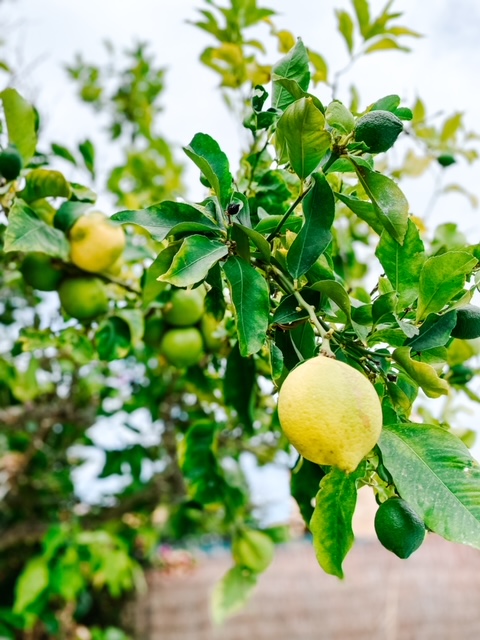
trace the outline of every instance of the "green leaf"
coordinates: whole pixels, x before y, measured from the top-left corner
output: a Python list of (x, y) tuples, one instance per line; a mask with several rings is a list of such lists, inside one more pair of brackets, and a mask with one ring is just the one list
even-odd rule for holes
[(354, 166), (359, 180), (372, 203), (375, 211), (379, 219), (388, 232), (399, 244), (403, 244), (405, 236), (407, 232), (408, 220), (408, 211), (409, 207), (407, 199), (395, 182), (386, 176), (375, 171), (367, 169), (363, 164), (358, 163), (354, 157), (350, 156), (350, 160)]
[(119, 360), (125, 358), (131, 349), (131, 335), (129, 327), (125, 320), (115, 316), (108, 319), (101, 324), (96, 334), (96, 345), (99, 356), (102, 360), (108, 361)]
[(314, 511), (313, 501), (318, 490), (318, 486), (321, 480), (325, 477), (325, 473), (322, 468), (318, 465), (303, 458), (301, 462), (292, 472), (290, 484), (291, 486), (291, 492), (299, 507), (302, 516), (307, 526), (310, 522)]
[(351, 320), (351, 304), (349, 296), (346, 290), (339, 282), (332, 280), (325, 280), (314, 283), (310, 288), (321, 293), (332, 300), (345, 314), (348, 320)]
[(433, 314), (429, 314), (420, 328), (419, 334), (412, 338), (406, 339), (405, 346), (411, 347), (413, 351), (423, 351), (446, 345), (450, 339), (451, 333), (455, 326), (457, 321), (457, 312), (454, 310), (443, 315)]
[(280, 77), (275, 75), (271, 78), (273, 82), (280, 85), (288, 91), (292, 96), (296, 100), (303, 98), (311, 98), (315, 106), (325, 115), (325, 108), (322, 103), (317, 97), (301, 88), (297, 81), (292, 79)]
[(71, 189), (69, 184), (65, 177), (59, 171), (44, 169), (35, 169), (28, 173), (25, 179), (25, 187), (19, 192), (18, 196), (28, 203), (32, 202), (39, 199), (49, 197), (62, 197), (69, 198), (71, 194)]
[(397, 108), (400, 104), (401, 100), (399, 96), (395, 94), (391, 94), (380, 99), (376, 101), (376, 102), (369, 106), (368, 111), (374, 111), (378, 110), (383, 111), (389, 111), (395, 113)]
[(291, 276), (296, 279), (307, 272), (326, 249), (332, 240), (331, 228), (335, 214), (335, 202), (332, 190), (325, 176), (321, 171), (312, 176), (313, 186), (303, 200), (304, 225), (290, 247), (287, 254), (287, 267)]
[(135, 224), (147, 230), (155, 240), (160, 241), (171, 235), (182, 233), (207, 232), (218, 232), (219, 228), (215, 222), (204, 213), (204, 209), (198, 206), (172, 201), (165, 201), (142, 210), (132, 211), (123, 211), (113, 215), (112, 219), (125, 224)]
[(197, 133), (188, 146), (184, 148), (186, 155), (197, 165), (212, 187), (223, 210), (227, 208), (233, 192), (233, 178), (230, 172), (228, 158), (214, 139), (207, 134)]
[[(269, 215), (260, 220), (258, 224), (255, 227), (255, 231), (262, 234), (267, 235), (276, 230), (278, 225), (284, 216), (278, 215)], [(303, 219), (299, 216), (290, 216), (282, 226), (279, 232), (283, 232), (287, 230), (298, 232), (302, 225)]]
[(476, 258), (464, 251), (448, 251), (438, 256), (432, 256), (426, 260), (420, 273), (419, 286), (419, 299), (416, 318), (418, 323), (430, 313), (440, 312), (447, 303), (464, 288), (466, 275), (470, 274), (477, 264)]
[(442, 395), (448, 395), (449, 386), (446, 380), (439, 378), (435, 369), (428, 364), (412, 359), (410, 355), (411, 347), (399, 347), (392, 352), (392, 357), (404, 370), (423, 390), (428, 397), (432, 398), (436, 398)]
[(368, 34), (370, 27), (370, 16), (369, 5), (368, 0), (351, 0), (356, 14), (357, 20), (361, 34), (365, 39)]
[(365, 54), (372, 53), (377, 51), (390, 50), (400, 50), (405, 52), (409, 52), (411, 50), (407, 47), (399, 45), (395, 39), (389, 37), (385, 37), (375, 41), (365, 49)]
[[(275, 64), (272, 69), (272, 77), (282, 77), (296, 81), (302, 90), (307, 91), (310, 83), (310, 73), (308, 53), (301, 39), (298, 39), (295, 45), (290, 52)], [(272, 106), (277, 109), (284, 110), (293, 103), (295, 99), (292, 94), (278, 83), (274, 81), (272, 91)]]
[(239, 346), (237, 342), (232, 349), (227, 359), (226, 368), (223, 382), (224, 396), (224, 400), (226, 404), (234, 408), (240, 420), (246, 427), (251, 428), (252, 423), (254, 391), (256, 382), (256, 369), (254, 360), (251, 357), (245, 358), (240, 354)]
[(350, 133), (355, 128), (355, 120), (351, 112), (340, 102), (337, 100), (333, 100), (327, 107), (325, 114), (325, 118), (329, 125), (346, 134)]
[(212, 615), (214, 623), (218, 625), (223, 623), (225, 619), (242, 609), (250, 597), (257, 582), (257, 575), (245, 568), (235, 566), (215, 585), (212, 596)]
[(373, 204), (364, 200), (351, 196), (337, 192), (335, 192), (335, 196), (355, 213), (359, 218), (365, 222), (380, 236), (384, 228), (375, 211)]
[(480, 548), (480, 467), (461, 440), (441, 427), (431, 425), (409, 424), (395, 424), (384, 427), (379, 443), (384, 464), (392, 476), (399, 493), (423, 520), (428, 528), (448, 540)]
[(32, 210), (21, 201), (17, 200), (13, 206), (9, 214), (9, 222), (5, 234), (4, 252), (18, 251), (27, 252), (40, 252), (67, 261), (69, 256), (69, 244), (64, 234), (60, 231), (55, 229), (38, 218)]
[(271, 254), (271, 250), (270, 245), (266, 239), (257, 231), (240, 224), (233, 222), (234, 226), (240, 229), (243, 233), (249, 237), (249, 238), (259, 251), (263, 260), (268, 263), (270, 262)]
[(95, 178), (95, 149), (93, 144), (90, 140), (86, 139), (84, 142), (79, 144), (78, 147), (84, 161), (85, 166), (93, 178)]
[(315, 105), (311, 98), (302, 98), (289, 105), (277, 123), (276, 138), (277, 154), (280, 159), (286, 154), (293, 169), (300, 179), (304, 179), (314, 172), (331, 147), (331, 134), (325, 130), (325, 119), (322, 113)]
[(337, 18), (337, 27), (339, 32), (341, 33), (345, 40), (349, 53), (353, 53), (354, 43), (354, 25), (351, 17), (349, 13), (343, 10), (336, 9), (335, 11)]
[(230, 256), (224, 264), (224, 270), (230, 287), (236, 320), (236, 326), (241, 356), (246, 357), (259, 351), (265, 342), (268, 325), (269, 303), (269, 291), (265, 278), (249, 264), (237, 256)]
[(2, 100), (7, 128), (8, 133), (9, 143), (14, 144), (20, 153), (23, 159), (24, 165), (26, 165), (34, 155), (37, 143), (36, 124), (36, 116), (34, 108), (13, 88), (8, 88), (0, 93), (0, 99)]
[(157, 279), (160, 281), (167, 282), (178, 287), (185, 287), (196, 283), (204, 279), (211, 267), (228, 254), (228, 249), (224, 243), (220, 241), (210, 239), (200, 235), (193, 235), (185, 238), (179, 250), (175, 253), (169, 269)]
[(53, 153), (57, 156), (62, 158), (66, 160), (75, 166), (77, 165), (76, 159), (68, 149), (64, 146), (56, 143), (52, 143), (51, 146), (52, 153)]
[[(292, 294), (284, 296), (273, 314), (272, 322), (280, 325), (290, 324), (308, 318), (308, 311), (299, 306), (297, 298)], [(307, 303), (317, 308), (320, 298), (317, 292), (313, 292), (310, 288), (302, 288), (302, 296)]]
[(13, 613), (23, 613), (38, 599), (47, 587), (49, 583), (49, 575), (48, 566), (42, 556), (30, 558), (17, 581), (15, 588), (15, 599), (13, 609)]
[(315, 508), (309, 526), (313, 536), (313, 544), (317, 560), (325, 572), (340, 578), (344, 577), (342, 565), (347, 554), (353, 545), (354, 537), (352, 526), (352, 521), (357, 499), (356, 481), (366, 473), (363, 464), (355, 472), (348, 474), (333, 467), (320, 482), (320, 488), (315, 499)]
[(426, 259), (424, 245), (416, 226), (412, 221), (407, 220), (407, 231), (402, 245), (395, 241), (389, 233), (385, 231), (382, 234), (375, 253), (381, 264), (388, 279), (399, 296), (399, 308), (404, 308), (412, 304), (417, 298), (419, 294), (419, 285), (420, 273)]

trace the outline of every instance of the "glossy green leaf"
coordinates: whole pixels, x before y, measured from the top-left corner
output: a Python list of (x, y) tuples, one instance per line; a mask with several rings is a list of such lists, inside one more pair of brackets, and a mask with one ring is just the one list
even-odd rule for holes
[(52, 153), (53, 153), (57, 156), (62, 158), (66, 160), (75, 166), (77, 165), (77, 161), (70, 151), (64, 146), (56, 143), (52, 143), (51, 146)]
[(402, 46), (393, 38), (389, 37), (385, 37), (375, 41), (365, 49), (365, 54), (372, 53), (377, 51), (390, 50), (398, 50), (406, 52), (410, 51), (409, 47)]
[(125, 224), (135, 224), (147, 230), (155, 240), (161, 241), (169, 235), (181, 233), (210, 232), (218, 232), (219, 228), (215, 222), (205, 214), (205, 210), (198, 206), (172, 201), (165, 201), (142, 210), (132, 211), (123, 211), (113, 215), (112, 219)]
[(262, 258), (266, 263), (270, 262), (271, 254), (271, 249), (268, 241), (264, 238), (262, 234), (255, 230), (249, 228), (237, 223), (234, 223), (234, 226), (240, 229), (252, 242), (258, 250)]
[(13, 88), (7, 88), (0, 93), (0, 98), (3, 104), (9, 142), (15, 145), (23, 158), (24, 165), (28, 163), (34, 154), (37, 144), (36, 121), (36, 115), (32, 106)]
[(225, 619), (242, 609), (250, 597), (257, 582), (257, 575), (254, 573), (242, 567), (235, 566), (215, 585), (212, 596), (212, 615), (214, 623), (218, 625), (223, 623)]
[[(298, 39), (293, 49), (274, 65), (272, 71), (272, 77), (281, 77), (296, 81), (302, 90), (307, 91), (310, 83), (310, 73), (308, 53), (301, 39)], [(272, 95), (272, 106), (277, 109), (284, 110), (296, 100), (289, 91), (288, 91), (277, 82), (273, 82)]]
[(448, 395), (449, 386), (447, 381), (439, 377), (435, 369), (430, 365), (411, 358), (411, 347), (399, 347), (392, 352), (392, 357), (404, 370), (423, 390), (428, 397), (432, 398), (436, 398), (442, 395)]
[(379, 443), (384, 464), (392, 476), (399, 493), (424, 521), (428, 528), (448, 540), (469, 545), (480, 550), (480, 467), (461, 440), (443, 428), (434, 425), (410, 423), (406, 424), (394, 424), (384, 427)]
[(370, 201), (361, 200), (358, 198), (337, 192), (336, 191), (335, 196), (355, 213), (359, 218), (365, 222), (380, 236), (383, 230), (383, 226), (376, 213), (373, 205)]
[(317, 97), (310, 93), (302, 89), (297, 81), (289, 78), (285, 78), (278, 76), (273, 75), (272, 80), (273, 82), (280, 85), (290, 93), (295, 100), (303, 98), (311, 98), (315, 106), (325, 115), (325, 108), (322, 103)]
[(38, 599), (47, 587), (49, 582), (49, 570), (44, 558), (36, 556), (30, 559), (25, 566), (16, 583), (15, 590), (15, 600), (13, 608), (13, 613), (23, 613)]
[(317, 560), (324, 571), (329, 574), (344, 578), (342, 564), (353, 544), (354, 538), (352, 527), (352, 521), (357, 499), (357, 480), (363, 476), (365, 472), (364, 465), (360, 465), (355, 472), (348, 474), (333, 467), (320, 482), (320, 488), (315, 499), (315, 507), (309, 526), (313, 536), (313, 544)]
[(40, 168), (33, 170), (26, 175), (24, 188), (18, 194), (25, 202), (29, 203), (42, 198), (51, 197), (63, 197), (68, 198), (71, 194), (71, 189), (69, 184), (63, 174), (58, 171)]
[(409, 219), (403, 245), (394, 240), (389, 232), (383, 231), (375, 253), (380, 262), (389, 281), (399, 297), (399, 308), (404, 308), (414, 302), (419, 294), (419, 285), (420, 273), (426, 259), (424, 244), (420, 237), (417, 226)]
[(86, 139), (86, 140), (78, 145), (78, 148), (82, 156), (85, 166), (93, 178), (95, 178), (95, 148), (93, 144), (90, 140)]
[(230, 172), (228, 158), (214, 139), (207, 134), (197, 133), (193, 138), (189, 145), (183, 148), (186, 154), (199, 168), (210, 184), (218, 199), (221, 207), (224, 211), (229, 204), (233, 191), (233, 178)]
[(313, 186), (303, 200), (304, 223), (300, 231), (288, 250), (287, 257), (287, 267), (290, 274), (293, 278), (297, 279), (311, 268), (326, 249), (332, 240), (331, 228), (335, 214), (335, 202), (332, 190), (325, 176), (321, 171), (312, 176)]
[(193, 235), (185, 238), (182, 243), (178, 251), (176, 252), (169, 269), (159, 277), (159, 281), (167, 282), (178, 287), (185, 287), (196, 283), (204, 279), (213, 265), (228, 254), (228, 249), (225, 243), (199, 235)]
[(413, 351), (423, 351), (446, 345), (450, 339), (451, 333), (455, 326), (457, 321), (457, 311), (454, 310), (442, 315), (434, 314), (429, 314), (423, 323), (417, 336), (409, 339), (404, 344), (411, 347)]
[(265, 278), (253, 267), (242, 259), (236, 256), (230, 256), (225, 263), (223, 268), (230, 287), (234, 308), (240, 352), (242, 356), (246, 357), (259, 351), (265, 342), (268, 325), (269, 303), (269, 291)]
[(169, 269), (174, 257), (181, 245), (181, 241), (169, 243), (167, 247), (160, 252), (155, 260), (148, 268), (144, 274), (142, 281), (142, 298), (144, 306), (150, 305), (160, 294), (168, 286), (166, 282), (159, 281), (159, 277), (163, 275)]
[(9, 214), (9, 223), (5, 232), (5, 237), (4, 252), (18, 251), (27, 252), (40, 252), (67, 261), (69, 256), (69, 244), (64, 234), (60, 231), (55, 229), (38, 218), (32, 210), (21, 201), (17, 200), (13, 206)]
[(292, 472), (290, 482), (292, 497), (296, 500), (305, 523), (308, 527), (314, 511), (313, 501), (318, 491), (319, 483), (325, 476), (324, 470), (318, 465), (303, 458), (301, 462)]
[[(255, 227), (256, 232), (267, 235), (276, 230), (283, 217), (280, 215), (270, 215), (261, 219)], [(302, 225), (303, 219), (299, 216), (290, 216), (284, 223), (279, 231), (283, 231), (288, 230), (298, 232)]]
[(365, 39), (368, 34), (370, 27), (370, 15), (369, 4), (368, 0), (351, 0), (356, 14), (357, 20), (361, 34)]
[(438, 313), (457, 294), (464, 288), (466, 277), (475, 267), (478, 261), (471, 254), (464, 251), (449, 251), (438, 256), (432, 256), (426, 260), (420, 273), (419, 288), (419, 298), (417, 310), (417, 322), (423, 319), (430, 313)]
[(350, 160), (354, 166), (359, 180), (372, 203), (375, 211), (379, 219), (388, 232), (399, 244), (403, 244), (408, 225), (408, 213), (409, 207), (408, 202), (404, 194), (393, 180), (382, 174), (372, 170), (367, 169), (363, 164), (358, 163), (356, 159), (350, 156)]
[(282, 158), (285, 154), (295, 173), (303, 180), (312, 174), (330, 149), (331, 145), (331, 134), (325, 130), (325, 119), (322, 113), (314, 104), (312, 98), (303, 98), (289, 105), (277, 124), (276, 141), (278, 158)]
[(314, 283), (311, 287), (312, 290), (318, 291), (333, 301), (346, 315), (347, 319), (351, 319), (351, 304), (349, 296), (345, 288), (339, 282), (332, 280), (326, 280)]
[(122, 318), (114, 316), (108, 319), (101, 324), (96, 334), (96, 344), (99, 356), (102, 360), (109, 361), (121, 359), (125, 358), (131, 348), (131, 335), (128, 324)]

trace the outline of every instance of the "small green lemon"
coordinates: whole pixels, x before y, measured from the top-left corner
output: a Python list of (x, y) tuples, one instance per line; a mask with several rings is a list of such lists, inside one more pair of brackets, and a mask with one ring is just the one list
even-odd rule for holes
[(172, 365), (179, 368), (186, 368), (198, 363), (203, 358), (203, 342), (201, 332), (195, 327), (183, 327), (181, 328), (173, 328), (169, 330), (164, 334), (160, 344), (160, 352), (167, 360)]
[(200, 319), (204, 312), (204, 306), (205, 290), (203, 286), (192, 289), (175, 289), (172, 294), (170, 300), (165, 306), (163, 315), (168, 324), (175, 326), (190, 326), (196, 324)]
[(403, 130), (403, 123), (399, 118), (389, 111), (375, 110), (367, 113), (358, 119), (355, 128), (355, 140), (358, 142), (363, 142), (368, 146), (371, 153), (378, 153), (386, 151), (391, 148), (400, 134)]
[(372, 384), (361, 372), (342, 362), (320, 355), (303, 362), (288, 374), (280, 389), (278, 401), (278, 413), (281, 426), (288, 440), (304, 458), (318, 464), (335, 466), (347, 472), (352, 472), (377, 442), (382, 429), (382, 411), (380, 401)]
[(51, 258), (47, 255), (39, 252), (33, 252), (26, 255), (21, 266), (21, 272), (26, 282), (31, 286), (40, 291), (53, 291), (57, 289), (63, 275), (62, 270), (53, 266)]
[(62, 281), (59, 287), (58, 291), (62, 307), (67, 314), (79, 320), (90, 320), (104, 313), (108, 310), (108, 299), (103, 282), (98, 278), (87, 276), (88, 277), (69, 278)]
[(269, 536), (263, 532), (252, 529), (245, 529), (238, 532), (234, 538), (232, 544), (232, 554), (236, 564), (247, 568), (255, 572), (260, 573), (266, 570), (273, 560), (275, 545)]
[(215, 352), (219, 350), (225, 342), (225, 329), (222, 323), (218, 322), (214, 316), (210, 313), (206, 313), (201, 317), (200, 326), (205, 344), (208, 350), (212, 352)]
[(19, 175), (23, 166), (23, 160), (21, 155), (14, 145), (9, 145), (7, 148), (0, 152), (0, 176), (2, 176), (8, 181), (15, 180)]
[(71, 250), (70, 255), (71, 261), (82, 270), (94, 273), (101, 273), (110, 269), (117, 261), (123, 253), (126, 242), (123, 228), (113, 223), (107, 216), (100, 212), (92, 212), (79, 217), (70, 230), (69, 237)]
[(426, 530), (424, 523), (407, 502), (400, 498), (393, 497), (387, 500), (381, 504), (375, 516), (374, 525), (377, 536), (382, 545), (387, 549), (402, 559), (406, 559), (421, 546), (425, 538)]
[(457, 321), (455, 326), (451, 333), (451, 336), (460, 339), (474, 339), (480, 337), (480, 308), (472, 304), (469, 304), (457, 310)]

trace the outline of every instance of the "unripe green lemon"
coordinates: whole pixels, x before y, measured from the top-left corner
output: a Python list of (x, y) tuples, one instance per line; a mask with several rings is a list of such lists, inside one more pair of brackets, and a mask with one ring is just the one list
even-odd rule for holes
[(108, 310), (108, 299), (103, 282), (98, 278), (87, 276), (88, 277), (69, 278), (62, 281), (59, 287), (58, 291), (62, 307), (67, 314), (79, 320), (90, 320), (104, 313)]
[(389, 499), (382, 503), (377, 511), (374, 522), (375, 529), (378, 539), (384, 547), (404, 560), (420, 547), (425, 538), (426, 530), (424, 523), (407, 502), (400, 498), (393, 498)]
[(225, 341), (225, 330), (223, 325), (217, 321), (213, 315), (209, 313), (205, 313), (201, 318), (200, 325), (201, 330), (205, 344), (208, 350), (212, 352), (216, 352), (221, 348)]
[(0, 152), (0, 176), (2, 176), (8, 181), (15, 180), (19, 175), (23, 166), (23, 160), (21, 155), (15, 146), (9, 145), (7, 148)]
[(203, 356), (203, 341), (200, 331), (195, 327), (183, 327), (181, 328), (174, 328), (167, 331), (162, 338), (160, 345), (160, 352), (168, 361), (172, 365), (179, 368), (185, 368), (198, 363)]
[(288, 374), (280, 390), (278, 400), (278, 413), (281, 426), (288, 440), (304, 458), (318, 464), (334, 466), (351, 473), (377, 442), (382, 429), (382, 411), (379, 398), (372, 384), (361, 372), (342, 362), (321, 355), (302, 362)]
[(275, 545), (268, 535), (259, 531), (251, 529), (244, 529), (235, 536), (232, 543), (232, 554), (236, 564), (247, 568), (257, 573), (260, 573), (266, 570), (273, 560)]
[(469, 304), (457, 310), (457, 321), (455, 326), (451, 333), (451, 336), (460, 339), (474, 339), (480, 337), (480, 308), (472, 304)]
[(190, 326), (196, 324), (200, 319), (204, 312), (204, 306), (205, 290), (203, 286), (192, 289), (175, 289), (173, 292), (169, 302), (165, 306), (163, 315), (165, 319), (170, 325), (182, 327), (183, 326)]
[(51, 258), (47, 255), (39, 252), (33, 252), (26, 255), (21, 266), (21, 272), (26, 282), (31, 286), (40, 291), (53, 291), (57, 289), (63, 275), (62, 270), (53, 266)]
[(403, 130), (403, 123), (399, 118), (389, 111), (376, 110), (368, 112), (357, 120), (355, 131), (355, 140), (358, 142), (363, 142), (368, 146), (371, 153), (378, 153), (386, 151), (392, 147), (399, 135)]
[(100, 212), (92, 212), (79, 217), (70, 230), (69, 237), (71, 250), (70, 255), (71, 261), (82, 270), (94, 273), (100, 273), (106, 271), (113, 266), (123, 253), (126, 242), (123, 228), (113, 223), (107, 216)]

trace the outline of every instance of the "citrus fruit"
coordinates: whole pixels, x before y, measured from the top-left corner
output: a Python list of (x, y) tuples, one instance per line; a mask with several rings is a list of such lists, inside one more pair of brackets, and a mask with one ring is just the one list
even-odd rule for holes
[(69, 278), (62, 281), (59, 287), (58, 291), (62, 307), (67, 314), (80, 320), (90, 320), (101, 314), (105, 313), (108, 309), (108, 299), (103, 282), (98, 278), (87, 276), (88, 277)]
[(392, 147), (399, 135), (403, 129), (403, 123), (399, 118), (389, 111), (375, 110), (367, 113), (357, 120), (355, 131), (355, 140), (358, 142), (363, 142), (368, 146), (371, 153), (378, 153), (386, 151)]
[(382, 426), (382, 413), (380, 401), (374, 387), (362, 373), (343, 362), (320, 355), (304, 361), (288, 374), (280, 389), (278, 401), (278, 413), (281, 426), (288, 440), (304, 458), (318, 464), (335, 466), (347, 472), (354, 471), (362, 459), (372, 448), (379, 438)]
[(23, 166), (23, 160), (21, 155), (14, 145), (9, 145), (7, 148), (0, 152), (0, 175), (4, 177), (7, 181), (11, 181), (17, 178), (19, 175)]
[(460, 339), (474, 339), (480, 337), (480, 308), (472, 304), (469, 304), (457, 310), (457, 322), (451, 333), (451, 336)]
[(62, 270), (53, 266), (51, 258), (47, 255), (39, 252), (33, 252), (26, 255), (21, 266), (21, 271), (25, 281), (31, 286), (40, 291), (53, 291), (57, 289), (63, 275)]
[(100, 212), (92, 212), (79, 217), (70, 230), (69, 237), (71, 249), (70, 254), (71, 261), (82, 270), (95, 273), (100, 273), (111, 268), (121, 255), (125, 247), (125, 235), (122, 227), (115, 224), (105, 215)]
[(214, 352), (219, 350), (225, 342), (225, 330), (222, 324), (218, 322), (214, 316), (209, 313), (205, 313), (201, 318), (200, 327), (206, 347), (209, 351)]
[(272, 561), (274, 556), (274, 544), (270, 537), (263, 532), (252, 529), (243, 529), (236, 534), (232, 543), (232, 554), (236, 564), (258, 573), (265, 571)]
[(374, 523), (375, 530), (379, 541), (384, 547), (398, 556), (399, 558), (406, 559), (421, 546), (425, 538), (426, 530), (424, 523), (407, 502), (400, 498), (393, 497), (382, 503), (376, 513)]
[(204, 312), (204, 306), (205, 288), (202, 286), (194, 289), (175, 289), (172, 294), (170, 300), (166, 305), (164, 309), (164, 318), (170, 325), (177, 326), (190, 326), (196, 324), (200, 319)]
[(200, 331), (195, 327), (184, 327), (180, 328), (174, 328), (167, 331), (162, 338), (160, 345), (160, 353), (167, 359), (170, 364), (179, 368), (183, 368), (191, 366), (198, 363), (203, 356), (203, 341)]

